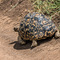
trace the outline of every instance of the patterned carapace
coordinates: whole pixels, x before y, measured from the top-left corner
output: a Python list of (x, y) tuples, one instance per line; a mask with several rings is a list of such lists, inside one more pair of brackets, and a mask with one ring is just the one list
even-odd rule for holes
[(23, 21), (20, 22), (19, 33), (20, 37), (24, 40), (39, 40), (44, 39), (53, 35), (56, 31), (54, 23), (52, 21), (42, 14), (36, 13), (38, 12), (32, 12), (34, 13), (29, 13), (25, 16)]

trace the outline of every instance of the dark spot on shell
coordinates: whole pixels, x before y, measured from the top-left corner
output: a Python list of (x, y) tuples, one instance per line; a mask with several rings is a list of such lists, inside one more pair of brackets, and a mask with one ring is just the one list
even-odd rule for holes
[(38, 31), (37, 27), (35, 30), (36, 31)]
[(30, 32), (33, 32), (33, 29), (29, 29)]
[(51, 28), (47, 29), (47, 31), (51, 31), (52, 30), (52, 26)]
[(30, 34), (30, 36), (33, 36), (33, 34)]
[(20, 24), (21, 28), (23, 25), (24, 24)]
[(38, 18), (36, 17), (34, 17), (34, 20), (38, 20)]
[(35, 26), (33, 24), (31, 27), (35, 28)]
[(46, 17), (42, 14), (40, 15), (43, 16), (44, 19)]
[(38, 35), (37, 31), (35, 34), (36, 35)]
[(26, 34), (31, 33), (28, 31), (26, 31)]
[(29, 25), (28, 25), (24, 27), (26, 28), (25, 29), (29, 28)]
[(23, 31), (24, 31), (24, 28), (20, 29)]
[(41, 29), (38, 31), (43, 32), (43, 30)]
[(50, 35), (50, 33), (45, 33), (48, 35)]

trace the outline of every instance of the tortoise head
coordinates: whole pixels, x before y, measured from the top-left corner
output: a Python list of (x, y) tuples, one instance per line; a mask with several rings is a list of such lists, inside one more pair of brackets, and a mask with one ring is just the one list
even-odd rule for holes
[(15, 27), (14, 26), (14, 31), (17, 32), (19, 32), (19, 28)]

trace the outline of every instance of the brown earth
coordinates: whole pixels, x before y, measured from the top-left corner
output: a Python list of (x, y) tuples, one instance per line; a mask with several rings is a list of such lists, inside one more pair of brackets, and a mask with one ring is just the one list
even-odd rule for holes
[[(39, 45), (33, 49), (30, 49), (31, 44), (32, 43), (28, 41), (26, 45), (22, 45), (22, 46), (18, 44), (17, 39), (18, 34), (13, 31), (14, 26), (19, 26), (19, 24), (21, 20), (28, 12), (24, 10), (27, 9), (32, 10), (33, 9), (30, 1), (28, 0), (22, 0), (24, 1), (20, 0), (21, 1), (22, 1), (19, 5), (10, 11), (9, 11), (14, 4), (16, 4), (17, 0), (8, 0), (10, 1), (6, 0), (5, 1), (3, 0), (4, 2), (3, 1), (0, 5), (0, 60), (18, 60), (16, 59), (21, 60), (60, 60), (60, 39), (49, 38), (45, 40), (41, 41), (38, 41)], [(60, 24), (60, 17), (55, 16), (57, 17), (53, 19), (55, 20), (54, 21), (57, 26), (59, 26)]]

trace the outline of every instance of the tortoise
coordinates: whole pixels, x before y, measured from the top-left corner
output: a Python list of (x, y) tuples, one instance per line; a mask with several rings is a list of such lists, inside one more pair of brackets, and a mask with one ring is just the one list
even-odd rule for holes
[(37, 40), (47, 39), (45, 38), (50, 37), (52, 37), (54, 35), (55, 38), (60, 37), (59, 31), (57, 27), (55, 25), (52, 20), (51, 20), (43, 14), (42, 14), (35, 12), (31, 12), (33, 13), (28, 13), (20, 23), (20, 24), (19, 28), (15, 27), (14, 26), (14, 31), (17, 32), (18, 32), (18, 42), (23, 45), (24, 44), (26, 44), (26, 40), (28, 40), (32, 41), (32, 43), (31, 47), (33, 47), (37, 46)]

